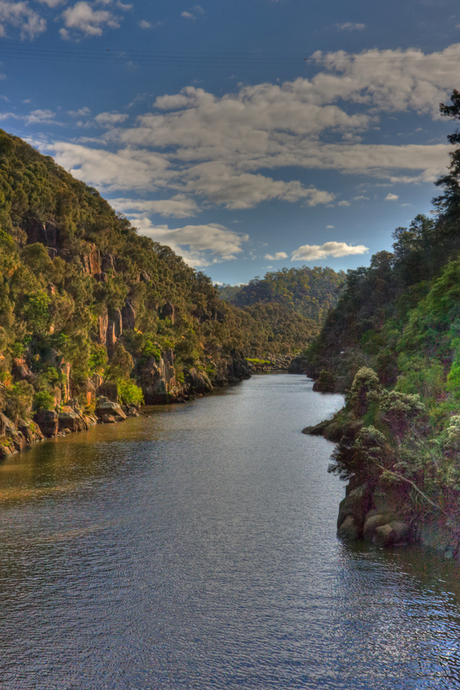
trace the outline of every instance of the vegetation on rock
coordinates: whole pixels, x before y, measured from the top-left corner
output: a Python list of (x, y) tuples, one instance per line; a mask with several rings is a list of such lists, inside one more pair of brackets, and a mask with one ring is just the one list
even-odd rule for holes
[[(364, 481), (375, 485), (380, 480), (406, 486), (414, 509), (442, 514), (455, 514), (460, 520), (460, 423), (460, 232), (460, 150), (458, 146), (452, 153), (449, 173), (437, 182), (445, 191), (434, 200), (436, 214), (431, 218), (419, 214), (408, 228), (397, 228), (394, 234), (393, 253), (382, 251), (373, 256), (369, 267), (348, 271), (344, 290), (334, 310), (330, 312), (320, 334), (308, 350), (309, 373), (316, 377), (327, 372), (333, 377), (336, 390), (347, 391), (347, 404), (331, 423), (335, 431), (340, 427), (342, 438), (334, 454), (330, 470), (355, 484)], [(460, 121), (460, 92), (453, 91), (451, 106), (441, 105), (441, 113)], [(454, 144), (460, 144), (460, 129), (448, 138)]]

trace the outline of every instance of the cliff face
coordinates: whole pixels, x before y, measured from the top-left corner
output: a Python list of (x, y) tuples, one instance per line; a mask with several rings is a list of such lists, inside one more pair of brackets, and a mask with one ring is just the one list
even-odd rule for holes
[(0, 131), (0, 414), (0, 455), (5, 456), (47, 436), (83, 429), (96, 421), (116, 422), (145, 403), (164, 403), (199, 395), (249, 376), (244, 355), (257, 329), (246, 314), (222, 301), (209, 279), (186, 265), (173, 251), (137, 234), (124, 217), (116, 214), (94, 189), (89, 188), (21, 140)]

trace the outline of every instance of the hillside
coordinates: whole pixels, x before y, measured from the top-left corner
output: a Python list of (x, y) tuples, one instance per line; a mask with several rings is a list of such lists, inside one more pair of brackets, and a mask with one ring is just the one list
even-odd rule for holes
[[(308, 351), (309, 373), (318, 379), (318, 389), (347, 391), (347, 407), (321, 429), (328, 437), (340, 440), (330, 470), (351, 481), (351, 488), (366, 486), (361, 497), (369, 508), (377, 508), (375, 495), (393, 493), (393, 503), (408, 521), (444, 519), (443, 528), (455, 554), (460, 551), (460, 540), (445, 521), (454, 519), (455, 531), (460, 523), (460, 222), (460, 150), (457, 146), (451, 155), (450, 171), (436, 183), (444, 191), (434, 200), (435, 214), (430, 218), (418, 214), (409, 228), (397, 228), (394, 233), (393, 253), (383, 251), (373, 256), (369, 267), (347, 272), (345, 289), (335, 309), (330, 313), (320, 334)], [(453, 91), (451, 106), (441, 106), (441, 113), (460, 121), (460, 93)], [(363, 513), (356, 520), (357, 533), (366, 532)], [(460, 144), (460, 129), (448, 138), (453, 145)]]
[(180, 400), (250, 376), (246, 357), (286, 354), (304, 348), (318, 332), (318, 324), (279, 304), (257, 304), (252, 313), (223, 301), (208, 277), (187, 266), (172, 250), (138, 234), (124, 216), (116, 213), (97, 191), (82, 183), (20, 139), (0, 130), (0, 410), (4, 413), (0, 426), (0, 445), (7, 449), (24, 443), (20, 436), (12, 440), (11, 423), (23, 423), (25, 437), (29, 435), (31, 418), (53, 432), (68, 422), (74, 409), (89, 420), (99, 396), (105, 395), (128, 406)]
[(280, 305), (296, 312), (307, 319), (320, 323), (324, 321), (330, 308), (336, 304), (345, 280), (345, 275), (343, 271), (336, 272), (328, 267), (315, 267), (311, 269), (306, 266), (299, 268), (285, 268), (272, 272), (267, 272), (263, 279), (257, 277), (250, 281), (247, 285), (239, 286), (222, 285), (219, 289), (221, 296), (236, 306), (243, 308), (250, 308), (254, 305), (272, 303)]

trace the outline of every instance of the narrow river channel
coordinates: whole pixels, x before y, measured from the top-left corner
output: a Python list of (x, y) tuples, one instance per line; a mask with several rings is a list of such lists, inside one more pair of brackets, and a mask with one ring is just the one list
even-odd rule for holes
[(460, 566), (411, 547), (387, 552), (363, 545), (352, 548), (337, 541), (335, 531), (338, 505), (345, 487), (326, 471), (333, 445), (321, 438), (302, 436), (301, 429), (324, 418), (342, 405), (342, 396), (313, 393), (306, 377), (283, 375), (258, 376), (224, 392), (187, 404), (151, 409), (146, 416), (44, 443), (0, 466), (0, 689), (5, 690), (189, 690), (232, 689), (428, 690), (460, 688)]

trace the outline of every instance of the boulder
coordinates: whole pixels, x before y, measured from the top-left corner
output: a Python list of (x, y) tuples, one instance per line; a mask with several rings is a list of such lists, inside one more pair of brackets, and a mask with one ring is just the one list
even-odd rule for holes
[(59, 413), (58, 418), (59, 431), (67, 430), (71, 432), (75, 432), (85, 430), (87, 429), (87, 425), (81, 415), (69, 406), (65, 406)]
[(358, 529), (361, 533), (364, 523), (366, 514), (369, 512), (371, 497), (368, 485), (365, 483), (350, 491), (346, 497), (340, 502), (339, 513), (337, 524), (337, 529), (339, 529), (344, 521), (349, 516), (353, 516)]
[(379, 514), (376, 514), (366, 517), (363, 529), (363, 538), (365, 541), (372, 542), (374, 541), (375, 532), (377, 528), (383, 525), (388, 524), (388, 515)]
[(113, 417), (115, 421), (120, 421), (125, 420), (127, 416), (119, 404), (115, 402), (111, 401), (105, 396), (101, 396), (98, 400), (96, 406), (96, 414), (99, 419), (103, 420), (103, 418), (108, 416)]
[(407, 544), (410, 540), (410, 525), (406, 522), (402, 520), (394, 520), (389, 523), (395, 535), (395, 544)]
[(386, 524), (376, 528), (375, 531), (373, 540), (375, 544), (385, 547), (391, 547), (395, 542), (395, 532), (390, 524)]
[(109, 424), (109, 423), (113, 424), (117, 422), (117, 420), (111, 415), (105, 414), (103, 414), (99, 417), (98, 422), (100, 423)]
[(337, 536), (342, 539), (348, 541), (354, 541), (358, 539), (359, 535), (359, 530), (352, 515), (348, 515), (344, 520), (339, 528), (337, 532)]

